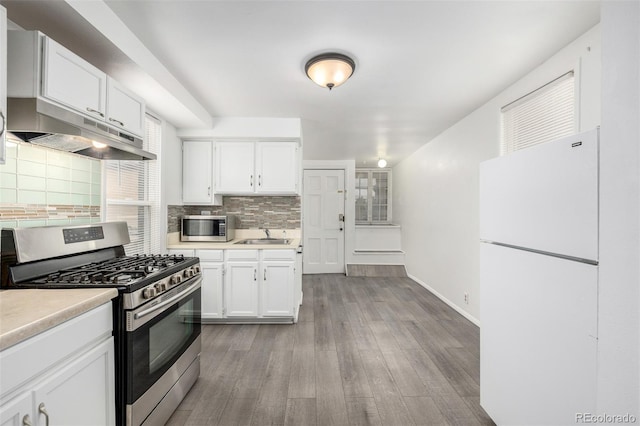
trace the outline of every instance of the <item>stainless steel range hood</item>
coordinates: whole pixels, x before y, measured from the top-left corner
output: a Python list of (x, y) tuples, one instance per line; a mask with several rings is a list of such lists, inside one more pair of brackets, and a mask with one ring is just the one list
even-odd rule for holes
[[(21, 140), (34, 144), (87, 156), (98, 159), (109, 160), (154, 160), (158, 157), (152, 153), (142, 150), (142, 140), (139, 138), (51, 103), (39, 98), (7, 98), (7, 130)], [(103, 143), (104, 147), (96, 148)]]

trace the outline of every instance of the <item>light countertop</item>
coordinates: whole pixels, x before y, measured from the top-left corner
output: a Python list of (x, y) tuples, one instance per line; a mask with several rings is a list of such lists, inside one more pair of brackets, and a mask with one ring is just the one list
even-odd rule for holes
[[(235, 238), (227, 242), (184, 242), (180, 241), (180, 232), (175, 232), (167, 234), (167, 249), (218, 249), (222, 250), (233, 249), (296, 249), (300, 244), (300, 229), (286, 230), (286, 238), (290, 240), (289, 244), (278, 245), (268, 244), (253, 244), (249, 245), (235, 244), (237, 242), (246, 239), (256, 239), (265, 237), (264, 231), (253, 229), (241, 229), (235, 231)], [(283, 230), (270, 230), (270, 234), (272, 238), (283, 238)]]
[(110, 301), (119, 294), (115, 288), (92, 288), (90, 289), (9, 289), (0, 291), (0, 350), (3, 350), (38, 334)]

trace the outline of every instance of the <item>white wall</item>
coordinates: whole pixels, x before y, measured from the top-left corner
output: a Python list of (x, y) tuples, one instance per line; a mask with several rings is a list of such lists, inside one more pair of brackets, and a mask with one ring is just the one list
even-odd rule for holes
[[(163, 120), (162, 127), (162, 164), (161, 187), (162, 191), (161, 208), (161, 223), (163, 227), (162, 231), (163, 235), (167, 233), (167, 205), (182, 205), (182, 152), (180, 139), (178, 138), (175, 127)], [(166, 241), (163, 240), (163, 250), (166, 250)]]
[[(482, 161), (498, 156), (500, 135), (499, 122), (500, 108), (575, 67), (580, 80), (579, 95), (579, 130), (591, 129), (600, 124), (600, 28), (596, 26), (487, 103), (445, 131), (393, 168), (393, 189), (394, 221), (402, 225), (402, 239), (407, 271), (412, 278), (430, 289), (475, 323), (480, 322), (479, 289), (478, 164)], [(469, 304), (464, 304), (464, 293), (469, 293)]]
[(602, 50), (602, 120), (600, 153), (601, 157), (601, 181), (599, 299), (598, 383), (598, 412), (610, 414), (634, 414), (640, 418), (639, 407), (640, 386), (639, 379), (639, 351), (640, 272), (638, 268), (640, 261), (640, 142), (640, 4), (636, 1), (605, 1), (601, 8)]

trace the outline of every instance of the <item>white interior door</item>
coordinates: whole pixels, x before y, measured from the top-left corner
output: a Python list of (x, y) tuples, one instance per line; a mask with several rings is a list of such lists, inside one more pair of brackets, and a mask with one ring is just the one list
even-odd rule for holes
[(304, 235), (303, 272), (307, 274), (320, 273), (344, 273), (344, 201), (345, 197), (344, 186), (344, 170), (304, 170), (304, 186), (303, 209), (304, 218), (303, 229)]

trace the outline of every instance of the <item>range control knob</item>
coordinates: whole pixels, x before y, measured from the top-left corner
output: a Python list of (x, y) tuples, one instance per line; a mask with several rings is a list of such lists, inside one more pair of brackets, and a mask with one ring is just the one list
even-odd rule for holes
[(185, 278), (190, 278), (194, 273), (192, 269), (185, 269), (183, 274)]
[(148, 287), (143, 290), (142, 297), (145, 299), (150, 299), (156, 296), (157, 292), (156, 293), (156, 288), (152, 287)]
[(192, 270), (193, 270), (195, 274), (199, 274), (200, 272), (200, 266), (198, 265), (194, 265), (196, 266), (193, 266)]
[(163, 292), (167, 290), (167, 283), (163, 282), (155, 284), (155, 287), (158, 293), (159, 293)]
[(176, 274), (171, 277), (170, 282), (172, 285), (176, 285), (180, 283), (182, 280), (182, 276), (178, 274)]

